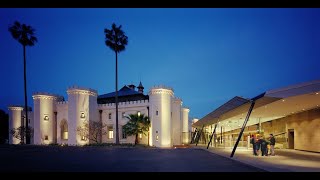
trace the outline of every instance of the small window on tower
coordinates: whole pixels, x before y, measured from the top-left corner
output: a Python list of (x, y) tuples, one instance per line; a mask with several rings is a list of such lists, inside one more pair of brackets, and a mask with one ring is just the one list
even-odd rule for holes
[(122, 118), (125, 118), (125, 112), (122, 112)]
[(111, 119), (112, 114), (110, 112), (108, 116), (109, 116), (109, 119)]
[(156, 115), (158, 116), (158, 111), (156, 111)]
[(141, 113), (141, 112), (139, 110), (137, 113), (139, 117)]
[(45, 135), (45, 140), (48, 140), (48, 135)]

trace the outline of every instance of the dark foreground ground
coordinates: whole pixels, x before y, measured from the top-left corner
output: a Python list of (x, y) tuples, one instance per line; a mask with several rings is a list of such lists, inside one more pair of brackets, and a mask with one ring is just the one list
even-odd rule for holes
[(132, 148), (110, 147), (65, 147), (53, 146), (11, 145), (0, 145), (0, 172), (61, 172), (253, 172), (262, 170), (214, 154), (201, 149), (184, 148), (170, 149), (147, 148), (139, 147)]

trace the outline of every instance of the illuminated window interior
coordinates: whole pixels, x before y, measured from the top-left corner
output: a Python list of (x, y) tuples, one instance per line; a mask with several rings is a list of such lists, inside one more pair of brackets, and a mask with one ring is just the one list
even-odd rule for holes
[(48, 115), (44, 115), (44, 120), (47, 121), (49, 120), (49, 116)]
[(142, 133), (139, 133), (139, 139), (142, 139)]
[(66, 120), (63, 120), (61, 123), (60, 127), (61, 129), (61, 139), (64, 140), (68, 140), (68, 125)]
[(139, 117), (141, 113), (141, 112), (139, 110), (137, 113)]
[(108, 137), (109, 139), (113, 139), (113, 127), (109, 127), (108, 130)]
[(160, 136), (156, 135), (156, 141), (158, 141), (159, 137)]
[(110, 112), (109, 115), (109, 119), (111, 119), (112, 114)]
[(86, 141), (86, 137), (85, 136), (81, 136), (81, 140), (84, 141)]

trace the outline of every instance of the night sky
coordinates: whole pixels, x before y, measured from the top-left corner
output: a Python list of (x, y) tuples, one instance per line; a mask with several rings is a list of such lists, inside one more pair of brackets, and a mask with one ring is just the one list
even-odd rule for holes
[(121, 26), (128, 37), (129, 42), (125, 51), (118, 56), (118, 66), (119, 90), (122, 86), (133, 83), (138, 86), (140, 79), (145, 88), (145, 94), (152, 86), (162, 84), (173, 88), (176, 96), (182, 98), (184, 105), (191, 109), (189, 116), (201, 118), (236, 95), (251, 98), (268, 90), (298, 83), (320, 79), (320, 9), (294, 9), (268, 8), (246, 9), (238, 8), (222, 9), (218, 8), (208, 9), (177, 9), (173, 8), (167, 9), (146, 8), (140, 9), (105, 9), (101, 8), (87, 9), (49, 8), (21, 9), (0, 9), (0, 50), (1, 68), (0, 109), (7, 111), (7, 105), (24, 105), (23, 74), (23, 47), (9, 34), (8, 27), (16, 20), (31, 26), (35, 29), (38, 42), (34, 47), (27, 47), (27, 63), (28, 97), (29, 105), (33, 107), (32, 96), (33, 92), (48, 92), (63, 95), (67, 101), (67, 88), (74, 85), (96, 89), (99, 95), (115, 91), (115, 53), (105, 45), (104, 28), (110, 29), (113, 22)]

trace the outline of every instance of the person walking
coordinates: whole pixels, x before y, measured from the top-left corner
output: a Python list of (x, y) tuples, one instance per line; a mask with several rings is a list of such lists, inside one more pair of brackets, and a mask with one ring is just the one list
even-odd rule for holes
[(270, 154), (271, 156), (275, 156), (274, 148), (276, 140), (275, 139), (273, 135), (274, 134), (270, 134)]
[(253, 155), (257, 156), (256, 145), (256, 140), (254, 136), (255, 135), (252, 135), (250, 141), (250, 142), (252, 145), (253, 151)]
[(261, 155), (263, 156), (267, 156), (267, 143), (264, 137), (261, 137), (259, 140), (261, 147)]

